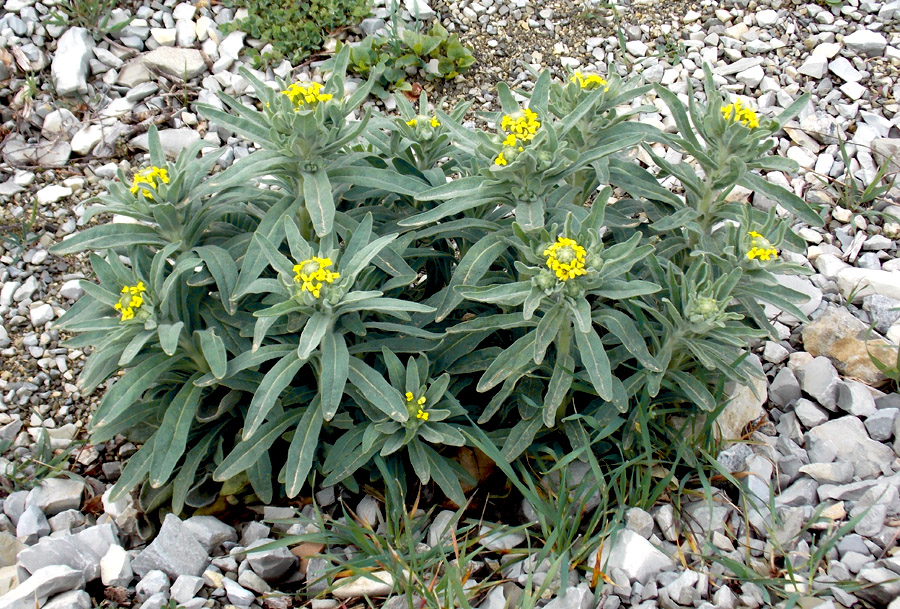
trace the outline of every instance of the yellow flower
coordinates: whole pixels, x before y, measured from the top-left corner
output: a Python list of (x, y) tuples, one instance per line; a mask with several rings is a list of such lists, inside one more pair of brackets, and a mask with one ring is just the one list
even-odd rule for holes
[(427, 421), (429, 417), (429, 413), (420, 408), (419, 408), (416, 415), (416, 418), (425, 421)]
[(495, 165), (502, 166), (507, 165), (507, 161), (504, 156), (503, 152), (502, 152), (498, 154), (499, 155), (495, 158), (494, 163)]
[(152, 166), (136, 173), (133, 178), (133, 182), (130, 191), (132, 194), (137, 195), (139, 191), (148, 199), (153, 200), (153, 193), (145, 186), (140, 186), (144, 183), (155, 190), (158, 186), (157, 178), (162, 183), (169, 184), (169, 179), (167, 169)]
[(143, 282), (139, 281), (135, 286), (124, 286), (121, 291), (123, 295), (113, 308), (121, 313), (121, 321), (125, 321), (134, 319), (136, 310), (140, 308), (144, 303), (143, 294), (147, 291)]
[(585, 265), (586, 250), (574, 240), (560, 236), (557, 241), (544, 250), (543, 254), (547, 259), (547, 265), (556, 275), (558, 280), (565, 281), (586, 274)]
[(301, 106), (313, 107), (320, 102), (325, 102), (332, 99), (333, 95), (320, 92), (323, 87), (321, 83), (311, 82), (306, 85), (301, 84), (298, 82), (291, 85), (286, 89), (280, 92), (289, 98), (295, 106), (295, 111), (300, 109)]
[(583, 75), (580, 71), (576, 71), (571, 78), (571, 82), (577, 83), (582, 89), (593, 90), (602, 86), (606, 92), (609, 88), (605, 79), (597, 75), (592, 74), (588, 75)]
[(768, 261), (772, 259), (778, 258), (778, 252), (763, 235), (755, 231), (751, 231), (747, 234), (751, 237), (751, 246), (746, 255), (749, 260), (757, 259), (761, 261)]
[[(530, 141), (535, 135), (541, 124), (536, 113), (530, 109), (527, 108), (512, 115), (504, 115), (501, 120), (501, 129), (509, 134), (516, 140), (520, 140), (524, 142)], [(514, 145), (512, 144), (507, 144), (505, 140), (503, 145)]]
[(407, 403), (411, 402), (414, 400), (414, 396), (412, 392), (407, 392), (406, 391), (405, 396)]
[(441, 126), (441, 124), (439, 120), (435, 116), (431, 118), (430, 123), (433, 128), (437, 128), (437, 127)]
[(739, 122), (751, 129), (759, 127), (758, 115), (752, 109), (743, 107), (740, 99), (736, 99), (734, 103), (722, 107), (721, 109), (723, 116), (726, 121), (730, 121)]
[[(429, 123), (432, 128), (436, 128), (441, 126), (440, 121), (434, 115), (429, 121)], [(410, 120), (406, 122), (407, 126), (416, 127), (418, 123), (418, 117)]]
[(339, 273), (327, 270), (333, 264), (330, 258), (326, 258), (312, 257), (313, 258), (301, 262), (293, 267), (295, 274), (294, 281), (301, 284), (301, 291), (306, 291), (312, 294), (316, 298), (320, 298), (320, 291), (324, 283), (332, 284), (335, 279), (341, 277)]
[(417, 125), (417, 120), (418, 119), (414, 118), (406, 122), (406, 124), (409, 126), (414, 127)]

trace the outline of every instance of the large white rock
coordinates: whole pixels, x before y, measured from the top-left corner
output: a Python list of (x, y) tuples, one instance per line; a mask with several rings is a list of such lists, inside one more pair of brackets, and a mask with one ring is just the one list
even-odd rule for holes
[[(645, 584), (657, 573), (674, 568), (675, 564), (673, 560), (638, 534), (629, 530), (625, 529), (618, 532), (614, 542), (604, 544), (599, 559), (599, 567), (607, 573), (614, 568), (619, 568), (625, 571), (631, 579)], [(597, 565), (597, 553), (593, 551), (588, 560), (588, 567), (592, 569)]]
[(200, 50), (169, 47), (160, 47), (142, 56), (141, 61), (152, 70), (156, 70), (167, 76), (183, 81), (192, 79), (207, 70)]
[(343, 599), (365, 597), (380, 597), (389, 595), (393, 587), (394, 581), (392, 575), (385, 571), (377, 571), (352, 581), (348, 578), (336, 581), (332, 594), (336, 599)]
[(87, 124), (77, 131), (72, 138), (71, 142), (72, 152), (79, 155), (86, 155), (90, 153), (96, 145), (100, 143), (103, 135), (101, 126), (97, 124)]
[(112, 586), (127, 587), (131, 582), (133, 578), (133, 574), (130, 557), (121, 545), (111, 545), (109, 549), (100, 561), (100, 575), (102, 583), (107, 586)]
[(837, 283), (842, 294), (846, 299), (853, 295), (853, 302), (860, 302), (865, 295), (878, 294), (900, 300), (900, 272), (848, 267), (838, 272)]
[(852, 34), (844, 37), (843, 42), (845, 46), (857, 53), (870, 56), (879, 56), (883, 55), (887, 44), (887, 40), (881, 33), (862, 28), (860, 28)]
[(51, 66), (51, 72), (57, 93), (64, 96), (69, 96), (88, 93), (87, 77), (89, 62), (93, 55), (94, 41), (86, 29), (79, 27), (68, 28), (57, 43), (57, 48)]
[(37, 191), (35, 195), (39, 204), (45, 205), (54, 203), (73, 194), (72, 189), (67, 187), (55, 184), (51, 184)]
[(32, 576), (0, 598), (0, 609), (32, 609), (37, 605), (39, 607), (45, 604), (48, 598), (59, 593), (83, 588), (85, 584), (85, 579), (82, 573), (67, 566), (59, 565), (53, 565), (37, 570)]
[(811, 429), (806, 435), (806, 445), (811, 463), (839, 461), (849, 462), (853, 465), (855, 475), (862, 479), (879, 476), (885, 470), (889, 471), (894, 458), (893, 450), (887, 446), (870, 438), (861, 420), (851, 414), (828, 422)]
[(757, 355), (750, 355), (749, 360), (759, 371), (760, 376), (753, 378), (751, 385), (740, 385), (730, 381), (726, 383), (725, 390), (729, 400), (722, 412), (714, 421), (723, 440), (732, 440), (739, 439), (744, 428), (763, 414), (763, 405), (767, 399), (768, 383), (762, 371), (762, 365)]

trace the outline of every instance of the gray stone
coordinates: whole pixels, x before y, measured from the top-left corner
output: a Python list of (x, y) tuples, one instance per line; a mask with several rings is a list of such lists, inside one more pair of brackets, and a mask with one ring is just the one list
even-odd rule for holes
[(804, 477), (799, 479), (790, 486), (777, 495), (775, 499), (776, 505), (794, 507), (808, 506), (817, 504), (817, 489), (819, 485), (814, 479)]
[(152, 80), (153, 76), (148, 68), (140, 58), (130, 61), (124, 65), (120, 71), (118, 77), (117, 84), (121, 85), (128, 88), (132, 88), (140, 84), (148, 82)]
[(692, 570), (685, 570), (678, 577), (664, 588), (670, 599), (676, 603), (689, 606), (693, 604), (694, 595), (696, 591), (694, 586), (698, 583), (699, 576), (697, 572)]
[(495, 586), (490, 591), (485, 598), (483, 602), (479, 605), (478, 609), (507, 609), (507, 602), (505, 596), (504, 591), (502, 586)]
[(844, 139), (844, 134), (836, 120), (824, 111), (819, 110), (803, 118), (800, 123), (801, 129), (818, 141), (826, 145), (838, 144), (839, 140)]
[(297, 564), (297, 559), (287, 548), (283, 547), (268, 550), (252, 551), (256, 548), (272, 543), (268, 540), (258, 540), (247, 547), (247, 560), (254, 572), (265, 580), (270, 581), (275, 580), (281, 577)]
[(844, 37), (843, 42), (846, 47), (859, 54), (870, 56), (882, 56), (887, 46), (887, 41), (881, 33), (863, 28), (859, 28), (854, 33)]
[(894, 432), (894, 427), (900, 414), (900, 409), (894, 408), (885, 408), (878, 411), (865, 420), (865, 427), (871, 439), (881, 442), (889, 441)]
[(165, 595), (161, 593), (156, 593), (144, 600), (139, 609), (162, 609), (167, 603), (167, 599)]
[(246, 607), (251, 605), (255, 599), (255, 594), (244, 588), (235, 581), (228, 578), (223, 578), (222, 582), (228, 599), (233, 605)]
[(419, 20), (428, 21), (434, 18), (437, 15), (426, 0), (404, 0), (404, 5), (406, 9), (412, 17)]
[(86, 592), (82, 590), (73, 590), (55, 596), (44, 605), (42, 609), (90, 609), (92, 606), (90, 595)]
[(653, 532), (654, 525), (654, 521), (652, 516), (641, 508), (633, 507), (628, 510), (625, 515), (626, 528), (640, 535), (646, 539), (649, 539)]
[(79, 27), (73, 27), (66, 30), (57, 42), (57, 46), (51, 66), (51, 73), (57, 93), (64, 96), (69, 96), (88, 93), (88, 86), (86, 81), (90, 59), (93, 55), (94, 41), (86, 29)]
[(240, 544), (245, 547), (249, 546), (260, 539), (266, 539), (270, 532), (270, 528), (267, 526), (261, 523), (253, 521), (254, 522), (247, 523), (242, 534)]
[(103, 129), (100, 125), (94, 124), (85, 124), (73, 136), (71, 142), (72, 152), (83, 156), (89, 154), (94, 148), (98, 144), (103, 140)]
[(40, 485), (32, 489), (25, 503), (38, 507), (46, 516), (53, 516), (65, 510), (81, 508), (81, 497), (86, 484), (82, 481), (65, 478), (49, 478), (42, 481)]
[(818, 308), (822, 301), (823, 295), (822, 291), (811, 282), (808, 278), (796, 275), (775, 275), (779, 284), (790, 289), (801, 293), (807, 296), (807, 301), (796, 303), (798, 308), (806, 315), (810, 315)]
[(64, 108), (60, 108), (49, 113), (44, 119), (41, 131), (42, 136), (48, 139), (55, 137), (62, 137), (67, 139), (79, 129), (80, 122), (70, 110)]
[(768, 394), (769, 400), (773, 403), (779, 406), (785, 406), (798, 399), (802, 396), (800, 384), (795, 375), (790, 368), (784, 367), (779, 370), (769, 387)]
[(39, 539), (50, 534), (51, 530), (48, 522), (44, 514), (37, 507), (32, 505), (26, 508), (19, 518), (16, 528), (16, 536), (25, 543), (29, 545), (35, 544)]
[(806, 435), (806, 445), (811, 462), (830, 462), (836, 459), (853, 463), (855, 475), (863, 479), (879, 475), (884, 468), (889, 468), (894, 456), (893, 451), (886, 446), (869, 438), (862, 422), (856, 417), (847, 414), (847, 416), (827, 422), (808, 431)]
[(213, 516), (192, 516), (183, 522), (184, 527), (204, 548), (208, 553), (212, 553), (216, 549), (224, 542), (236, 542), (238, 538), (236, 530), (232, 527), (222, 522)]
[(133, 574), (130, 558), (122, 546), (116, 545), (112, 545), (100, 561), (100, 566), (101, 580), (104, 585), (109, 586), (127, 587), (133, 578)]
[(394, 584), (393, 576), (389, 573), (385, 571), (377, 571), (361, 577), (355, 578), (344, 578), (335, 582), (332, 594), (335, 598), (342, 599), (370, 597), (379, 597), (388, 596), (393, 588)]
[(485, 548), (492, 551), (509, 550), (516, 547), (524, 541), (526, 537), (523, 533), (514, 531), (512, 532), (507, 532), (487, 526), (482, 526), (478, 534), (482, 537), (481, 543)]
[(858, 575), (858, 582), (867, 586), (853, 593), (862, 599), (878, 605), (884, 606), (900, 597), (900, 580), (894, 572), (883, 567), (874, 567), (861, 570)]
[(839, 462), (823, 463), (812, 463), (803, 465), (799, 468), (799, 472), (809, 476), (821, 484), (835, 484), (839, 485), (848, 483), (852, 480), (854, 472), (854, 468), (852, 464), (846, 462), (840, 461)]
[(180, 575), (171, 586), (171, 596), (177, 603), (182, 604), (192, 599), (203, 586), (203, 578), (201, 577), (186, 575)]
[(67, 566), (61, 565), (53, 565), (41, 569), (34, 573), (26, 580), (0, 598), (0, 609), (35, 609), (35, 602), (39, 608), (51, 597), (60, 593), (84, 588), (85, 581), (82, 573)]
[(825, 423), (828, 419), (828, 415), (825, 411), (809, 400), (801, 398), (794, 404), (794, 412), (801, 423), (808, 429)]
[[(630, 578), (644, 584), (648, 583), (653, 576), (662, 571), (673, 569), (675, 565), (674, 561), (644, 538), (630, 530), (625, 529), (619, 531), (612, 543), (604, 543), (599, 559), (599, 567), (607, 572), (614, 567), (619, 568), (626, 572)], [(598, 565), (597, 552), (591, 552), (588, 561), (588, 567), (592, 569)]]
[(900, 317), (900, 300), (876, 294), (873, 294), (863, 297), (863, 310), (869, 313), (869, 316), (874, 325), (875, 330), (883, 334), (887, 333), (890, 328)]
[(272, 589), (266, 581), (258, 575), (251, 569), (248, 569), (241, 572), (237, 580), (240, 585), (249, 590), (258, 594), (264, 594), (268, 592)]
[(834, 410), (837, 402), (837, 398), (840, 385), (840, 379), (834, 366), (828, 358), (820, 356), (797, 370), (797, 377), (803, 391), (815, 399), (820, 404), (830, 410)]
[(142, 576), (155, 569), (163, 571), (174, 579), (183, 574), (198, 576), (202, 574), (209, 562), (209, 557), (206, 551), (177, 517), (172, 514), (167, 514), (160, 530), (154, 541), (137, 556), (132, 563), (132, 567), (135, 573)]
[(849, 60), (844, 57), (838, 57), (829, 64), (830, 71), (846, 82), (850, 82), (854, 83), (858, 82), (862, 79), (862, 75), (853, 65)]
[(583, 609), (586, 607), (593, 607), (594, 595), (587, 583), (583, 582), (575, 586), (569, 586), (559, 595), (544, 606), (544, 609)]
[(754, 454), (751, 447), (743, 443), (736, 443), (726, 449), (720, 452), (717, 457), (717, 462), (730, 473), (733, 473), (745, 471), (748, 459)]
[(29, 315), (32, 325), (37, 329), (43, 329), (44, 325), (52, 321), (56, 317), (52, 306), (46, 303), (33, 303), (29, 308)]
[(762, 371), (762, 365), (758, 357), (754, 355), (749, 355), (748, 360), (759, 372), (760, 377), (753, 377), (750, 385), (737, 384), (730, 381), (725, 384), (725, 391), (729, 400), (720, 415), (716, 418), (715, 423), (722, 439), (728, 440), (739, 439), (744, 429), (751, 422), (763, 415), (763, 405), (767, 399), (767, 393), (768, 383)]
[(147, 67), (171, 78), (176, 79), (180, 82), (184, 82), (198, 76), (206, 70), (206, 65), (200, 51), (195, 49), (186, 49), (170, 47), (160, 47), (143, 55), (141, 60)]
[(25, 508), (25, 501), (29, 491), (16, 491), (11, 493), (4, 499), (2, 507), (3, 509), (3, 513), (16, 525)]
[(429, 546), (434, 547), (438, 546), (441, 542), (450, 540), (450, 534), (454, 529), (455, 512), (448, 510), (441, 510), (433, 519), (428, 531), (427, 542)]
[(772, 341), (766, 341), (763, 353), (763, 357), (766, 361), (777, 364), (783, 362), (790, 354), (788, 350), (780, 344)]
[(144, 601), (154, 595), (159, 594), (168, 595), (170, 590), (169, 578), (163, 571), (157, 570), (151, 570), (144, 575), (139, 583), (135, 586), (136, 597), (138, 601)]
[(54, 565), (65, 565), (83, 572), (86, 581), (92, 581), (100, 577), (100, 562), (111, 546), (120, 543), (111, 524), (102, 524), (84, 530), (72, 535), (45, 537), (38, 543), (20, 553), (18, 559), (20, 565), (32, 574), (43, 567)]
[(860, 417), (866, 417), (870, 416), (876, 412), (875, 402), (874, 397), (865, 384), (854, 381), (845, 381), (840, 384), (837, 404), (839, 408), (850, 414)]
[[(171, 158), (175, 158), (184, 149), (190, 146), (201, 139), (199, 133), (189, 128), (185, 127), (181, 128), (163, 129), (158, 132), (160, 144), (166, 156)], [(149, 150), (149, 134), (143, 133), (129, 141), (132, 145), (143, 150)]]

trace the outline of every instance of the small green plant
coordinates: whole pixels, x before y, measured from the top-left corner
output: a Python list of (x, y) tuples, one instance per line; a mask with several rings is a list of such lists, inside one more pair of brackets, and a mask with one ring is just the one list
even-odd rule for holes
[(106, 35), (121, 31), (131, 22), (131, 18), (109, 25), (112, 10), (120, 4), (117, 0), (61, 0), (55, 4), (47, 24), (54, 26), (77, 27), (85, 28), (97, 40)]
[(897, 180), (897, 174), (891, 170), (892, 165), (896, 165), (891, 158), (886, 158), (879, 164), (878, 169), (869, 184), (863, 185), (851, 172), (851, 159), (847, 149), (845, 140), (841, 138), (837, 141), (844, 168), (844, 175), (839, 179), (827, 180), (820, 176), (816, 176), (836, 195), (838, 205), (869, 218), (883, 217), (887, 221), (900, 222), (898, 218), (885, 214), (874, 209), (874, 204), (894, 188)]
[(31, 213), (21, 220), (21, 224), (17, 227), (6, 227), (0, 234), (0, 239), (13, 258), (14, 262), (19, 260), (30, 245), (40, 239), (44, 231), (36, 232), (35, 230), (38, 212), (38, 205), (36, 199), (32, 205)]
[[(44, 479), (57, 477), (63, 475), (74, 477), (78, 477), (67, 470), (71, 456), (83, 445), (84, 441), (74, 441), (63, 450), (54, 451), (51, 446), (51, 441), (49, 435), (42, 427), (38, 433), (33, 451), (27, 460), (23, 461), (17, 459), (9, 463), (7, 471), (0, 475), (0, 488), (8, 493), (21, 490), (28, 490), (39, 484)], [(5, 454), (13, 444), (11, 440), (0, 442), (0, 454)]]
[(284, 59), (296, 66), (321, 49), (328, 33), (340, 28), (356, 24), (370, 13), (370, 0), (312, 0), (308, 2), (296, 2), (292, 0), (225, 0), (224, 4), (231, 8), (246, 8), (249, 14), (246, 18), (223, 24), (222, 29), (225, 34), (237, 30), (245, 32), (250, 36), (272, 45), (272, 50), (262, 55), (254, 49), (246, 50), (254, 59), (257, 67)]
[(413, 87), (407, 80), (409, 68), (422, 69), (427, 80), (451, 79), (464, 72), (474, 63), (475, 59), (471, 49), (463, 45), (456, 34), (451, 34), (436, 20), (427, 33), (421, 33), (412, 28), (397, 24), (394, 18), (391, 31), (387, 34), (369, 35), (363, 41), (351, 46), (348, 70), (367, 78), (371, 74), (375, 76), (376, 82), (372, 92), (385, 99), (391, 90), (408, 91)]

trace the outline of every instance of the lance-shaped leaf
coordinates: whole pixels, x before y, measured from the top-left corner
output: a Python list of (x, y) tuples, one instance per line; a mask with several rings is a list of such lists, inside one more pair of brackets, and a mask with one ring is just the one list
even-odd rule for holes
[(477, 385), (477, 391), (484, 392), (489, 390), (526, 366), (532, 360), (534, 353), (535, 332), (531, 331), (517, 340), (500, 355), (481, 377)]
[(407, 422), (409, 415), (404, 405), (405, 401), (399, 391), (392, 386), (377, 372), (358, 358), (350, 358), (349, 365), (349, 380), (374, 406), (396, 421)]
[(262, 425), (266, 417), (275, 405), (277, 399), (285, 388), (290, 384), (296, 374), (306, 362), (293, 353), (283, 357), (267, 372), (254, 395), (245, 418), (245, 425), (242, 437), (245, 441), (253, 437)]
[(312, 466), (323, 422), (319, 399), (315, 399), (307, 408), (297, 427), (288, 451), (287, 460), (285, 464), (285, 492), (289, 498), (293, 498), (302, 490)]
[(474, 244), (465, 254), (453, 273), (447, 289), (444, 293), (444, 297), (437, 309), (435, 321), (440, 322), (462, 302), (463, 296), (456, 290), (457, 286), (474, 286), (484, 275), (495, 261), (509, 246), (497, 237), (496, 233), (483, 238)]
[(738, 183), (754, 192), (758, 192), (774, 200), (793, 213), (801, 220), (812, 226), (823, 226), (824, 222), (816, 211), (802, 199), (784, 187), (774, 184), (755, 174), (746, 173)]
[(303, 172), (303, 192), (305, 205), (316, 233), (319, 237), (323, 237), (331, 232), (333, 227), (335, 211), (335, 205), (330, 181), (325, 170), (320, 170), (312, 173)]
[(298, 357), (305, 361), (319, 345), (322, 339), (328, 331), (332, 320), (331, 314), (315, 311), (304, 327), (299, 340), (298, 349)]
[(106, 224), (89, 228), (60, 243), (53, 245), (49, 250), (56, 255), (65, 255), (87, 250), (113, 249), (136, 245), (149, 245), (162, 247), (168, 244), (158, 233), (156, 228), (137, 224)]
[(179, 321), (173, 324), (160, 324), (157, 328), (159, 343), (164, 352), (169, 356), (173, 355), (177, 349), (179, 338), (185, 322)]
[(105, 395), (91, 422), (91, 429), (99, 428), (113, 421), (134, 404), (144, 392), (155, 384), (163, 373), (171, 368), (181, 360), (180, 356), (171, 357), (163, 353), (156, 353), (143, 360), (117, 381)]
[(349, 374), (349, 353), (343, 335), (333, 331), (326, 333), (321, 343), (321, 371), (319, 381), (319, 387), (322, 406), (322, 413), (325, 420), (332, 420), (339, 406)]
[(224, 343), (222, 338), (216, 334), (214, 329), (211, 328), (195, 333), (199, 336), (201, 351), (209, 366), (210, 371), (216, 379), (223, 379), (227, 370), (227, 357)]
[(582, 362), (595, 389), (600, 397), (607, 401), (611, 401), (613, 396), (612, 378), (611, 374), (610, 363), (602, 342), (593, 327), (588, 333), (575, 332), (576, 343)]
[(197, 372), (192, 378), (185, 382), (172, 400), (168, 407), (156, 436), (156, 448), (153, 455), (150, 472), (150, 484), (157, 489), (169, 479), (174, 469), (184, 452), (189, 432), (202, 396), (202, 388), (195, 386), (193, 381), (201, 375)]
[(663, 371), (655, 360), (650, 354), (640, 332), (632, 319), (623, 312), (611, 309), (601, 309), (592, 313), (594, 322), (604, 327), (620, 340), (625, 347), (644, 367), (655, 372)]
[(274, 443), (290, 426), (295, 424), (305, 413), (306, 409), (290, 409), (279, 417), (264, 424), (252, 438), (239, 442), (213, 473), (213, 479), (217, 481), (223, 481), (243, 472), (256, 463), (262, 454), (268, 451)]

